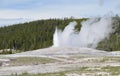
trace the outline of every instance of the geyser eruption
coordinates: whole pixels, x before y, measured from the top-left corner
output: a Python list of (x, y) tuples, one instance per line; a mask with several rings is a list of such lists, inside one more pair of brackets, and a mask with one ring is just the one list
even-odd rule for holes
[[(72, 34), (74, 35), (74, 31), (75, 33), (74, 28), (77, 24), (77, 22), (73, 21), (75, 22), (71, 22), (68, 26), (67, 25), (62, 33), (62, 31), (57, 29), (57, 26), (54, 34), (53, 43), (55, 47), (58, 46), (56, 47), (61, 46), (71, 46), (72, 44), (71, 45), (72, 38), (69, 37), (73, 37)], [(62, 41), (62, 42), (61, 43), (61, 41)]]
[(54, 45), (52, 46), (57, 47), (83, 47), (96, 48), (98, 43), (104, 39), (107, 38), (109, 38), (110, 33), (111, 33), (115, 30), (113, 29), (112, 28), (112, 18), (110, 17), (106, 17), (102, 18), (95, 18), (89, 19), (85, 21), (82, 22), (81, 25), (82, 23), (81, 29), (80, 31), (76, 31), (75, 28), (76, 24), (77, 26), (77, 22), (74, 22), (76, 21), (70, 23), (70, 24), (66, 26), (64, 30), (62, 31), (56, 28), (54, 35), (53, 42)]

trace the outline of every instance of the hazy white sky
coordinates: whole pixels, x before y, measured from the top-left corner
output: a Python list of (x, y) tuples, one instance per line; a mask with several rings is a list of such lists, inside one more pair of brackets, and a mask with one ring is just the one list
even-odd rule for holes
[(120, 0), (0, 0), (0, 25), (8, 24), (13, 21), (13, 23), (17, 21), (19, 22), (23, 21), (23, 22), (30, 19), (30, 20), (37, 19), (41, 19), (54, 18), (72, 17), (71, 16), (78, 18), (83, 17), (89, 17), (102, 16), (110, 12), (114, 13), (115, 14), (120, 14)]

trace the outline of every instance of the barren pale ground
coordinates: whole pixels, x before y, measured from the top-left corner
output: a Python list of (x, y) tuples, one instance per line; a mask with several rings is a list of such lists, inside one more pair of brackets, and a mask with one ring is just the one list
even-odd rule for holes
[[(1, 55), (0, 58), (0, 76), (4, 76), (8, 75), (15, 74), (15, 73), (20, 74), (25, 72), (35, 74), (39, 73), (42, 74), (47, 74), (44, 76), (61, 76), (58, 74), (62, 73), (63, 76), (119, 76), (120, 74), (120, 53), (119, 51), (113, 52), (108, 52), (102, 51), (86, 48), (72, 48), (68, 47), (66, 48), (60, 47), (62, 48), (58, 48), (50, 47), (52, 48), (48, 48), (31, 51), (20, 53), (8, 55)], [(53, 75), (50, 75), (51, 74)]]

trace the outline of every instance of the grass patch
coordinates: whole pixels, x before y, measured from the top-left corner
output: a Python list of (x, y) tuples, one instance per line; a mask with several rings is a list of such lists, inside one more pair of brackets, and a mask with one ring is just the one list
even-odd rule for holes
[(9, 76), (65, 76), (65, 73), (63, 72), (58, 72), (54, 73), (46, 73), (40, 74), (42, 73), (34, 74), (25, 73), (19, 74), (12, 74)]
[(88, 67), (81, 67), (76, 70), (64, 71), (51, 73), (44, 73), (32, 74), (28, 73), (16, 74), (12, 74), (9, 76), (66, 76), (66, 74), (71, 73), (76, 73), (81, 74), (78, 72), (82, 72), (85, 71)]
[(107, 72), (108, 72), (113, 75), (119, 75), (120, 73), (120, 66), (104, 66), (106, 67), (102, 67), (101, 69)]
[(53, 63), (57, 61), (59, 61), (54, 59), (49, 58), (39, 57), (19, 57), (17, 58), (16, 58), (9, 62), (10, 65), (13, 66), (27, 65), (36, 65), (40, 64)]

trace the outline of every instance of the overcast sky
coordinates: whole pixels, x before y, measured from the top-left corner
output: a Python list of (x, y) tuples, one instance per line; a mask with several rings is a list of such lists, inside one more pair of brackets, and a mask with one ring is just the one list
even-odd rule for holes
[(72, 16), (77, 18), (86, 17), (91, 17), (102, 16), (111, 12), (111, 13), (116, 14), (120, 14), (120, 0), (0, 0), (0, 25), (6, 25), (10, 23), (11, 24), (19, 22), (23, 22), (25, 21), (41, 19), (56, 18), (70, 17)]

